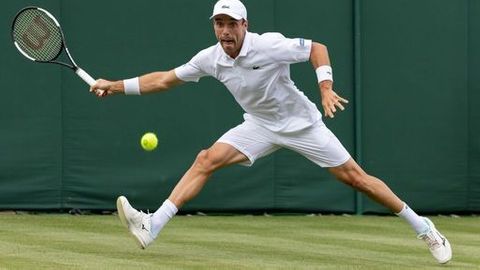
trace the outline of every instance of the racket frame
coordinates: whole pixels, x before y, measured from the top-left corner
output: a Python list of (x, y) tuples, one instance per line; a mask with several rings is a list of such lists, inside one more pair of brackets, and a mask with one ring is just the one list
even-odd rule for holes
[[(61, 65), (67, 67), (71, 69), (88, 84), (91, 86), (96, 83), (95, 79), (94, 79), (86, 72), (77, 65), (70, 53), (67, 46), (62, 28), (60, 24), (57, 20), (51, 13), (46, 10), (36, 6), (27, 6), (19, 11), (15, 16), (12, 23), (11, 30), (11, 34), (12, 40), (15, 46), (21, 54), (25, 56), (26, 58), (39, 63), (51, 63)], [(59, 31), (61, 35), (61, 46), (59, 51), (52, 60), (44, 61), (38, 60), (33, 58), (23, 51), (16, 41), (15, 38), (14, 31), (15, 23), (19, 15), (26, 10), (30, 9), (35, 9), (40, 11), (44, 13), (53, 20)], [(58, 60), (57, 59), (61, 54), (64, 50), (71, 64), (66, 63)], [(104, 92), (100, 90), (102, 93)]]

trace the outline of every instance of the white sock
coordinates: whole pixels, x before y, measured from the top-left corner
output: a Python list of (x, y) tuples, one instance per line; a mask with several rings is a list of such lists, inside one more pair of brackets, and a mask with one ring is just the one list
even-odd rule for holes
[(158, 210), (152, 215), (151, 220), (151, 228), (153, 236), (156, 238), (159, 233), (161, 230), (170, 219), (176, 214), (178, 210), (176, 206), (168, 199), (164, 201), (164, 202)]
[(395, 214), (403, 218), (410, 224), (417, 234), (425, 233), (429, 228), (428, 224), (427, 224), (423, 218), (418, 215), (405, 203), (403, 208), (400, 212)]

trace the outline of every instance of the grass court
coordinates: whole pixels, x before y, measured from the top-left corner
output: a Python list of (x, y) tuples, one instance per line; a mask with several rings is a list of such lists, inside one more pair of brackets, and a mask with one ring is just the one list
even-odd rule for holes
[(451, 242), (453, 250), (453, 260), (447, 265), (437, 264), (422, 241), (416, 239), (412, 230), (402, 219), (389, 216), (307, 216), (303, 215), (287, 216), (177, 216), (166, 226), (157, 240), (146, 250), (140, 250), (115, 215), (19, 214), (1, 214), (0, 219), (0, 269), (182, 269), (408, 269), (480, 269), (480, 217), (430, 217), (437, 227)]

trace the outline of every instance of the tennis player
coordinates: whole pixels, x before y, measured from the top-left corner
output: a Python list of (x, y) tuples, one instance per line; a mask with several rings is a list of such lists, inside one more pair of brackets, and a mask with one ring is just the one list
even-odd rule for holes
[(221, 168), (233, 164), (252, 165), (256, 160), (281, 148), (291, 149), (322, 167), (326, 167), (337, 179), (358, 190), (406, 220), (412, 227), (420, 239), (426, 242), (432, 254), (439, 263), (446, 263), (451, 259), (452, 253), (448, 240), (439, 232), (428, 218), (419, 216), (392, 192), (383, 181), (366, 173), (352, 158), (336, 137), (322, 122), (322, 116), (317, 108), (295, 85), (290, 77), (290, 64), (301, 62), (310, 61), (316, 73), (325, 117), (333, 118), (338, 109), (343, 110), (347, 101), (334, 92), (332, 70), (326, 46), (303, 38), (287, 38), (279, 33), (266, 33), (261, 35), (248, 32), (247, 10), (239, 0), (220, 0), (215, 4), (211, 18), (218, 43), (199, 52), (189, 62), (170, 71), (150, 73), (139, 77), (118, 81), (99, 80), (91, 89), (92, 93), (102, 89), (106, 91), (104, 96), (122, 93), (129, 95), (135, 95), (163, 91), (186, 82), (198, 82), (203, 76), (212, 76), (222, 82), (245, 111), (244, 122), (228, 131), (209, 148), (200, 152), (193, 164), (179, 181), (168, 198), (154, 214), (146, 214), (133, 208), (125, 197), (121, 196), (117, 201), (118, 214), (122, 222), (135, 237), (142, 249), (152, 243), (166, 223), (172, 218), (183, 205), (198, 194), (212, 173)]

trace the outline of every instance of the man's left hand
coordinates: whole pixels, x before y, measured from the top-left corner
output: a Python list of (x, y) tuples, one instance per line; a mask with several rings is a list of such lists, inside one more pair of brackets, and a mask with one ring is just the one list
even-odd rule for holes
[(347, 104), (349, 101), (341, 97), (336, 93), (333, 90), (331, 86), (332, 85), (331, 81), (326, 84), (325, 85), (323, 81), (320, 86), (321, 90), (322, 105), (324, 110), (324, 113), (325, 117), (329, 116), (327, 117), (333, 118), (336, 111), (336, 107), (343, 111), (345, 109), (343, 105), (341, 104), (343, 103)]

